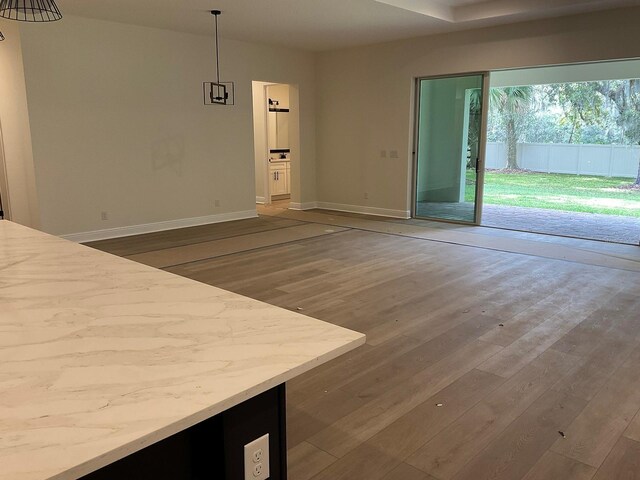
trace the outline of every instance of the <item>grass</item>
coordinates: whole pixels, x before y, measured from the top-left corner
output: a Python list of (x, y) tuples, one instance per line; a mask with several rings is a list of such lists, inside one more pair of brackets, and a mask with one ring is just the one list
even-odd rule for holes
[[(486, 171), (485, 176), (484, 203), (489, 204), (528, 207), (568, 211), (628, 216), (640, 218), (640, 190), (623, 189), (617, 188), (632, 183), (633, 179), (539, 173), (535, 172), (511, 173), (502, 173), (498, 171)], [(475, 179), (475, 171), (467, 171), (467, 184), (472, 183)], [(473, 188), (467, 188), (467, 201), (473, 201)]]

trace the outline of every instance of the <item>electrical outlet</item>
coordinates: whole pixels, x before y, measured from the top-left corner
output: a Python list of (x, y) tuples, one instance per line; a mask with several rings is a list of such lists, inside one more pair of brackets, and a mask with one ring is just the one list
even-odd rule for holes
[(398, 151), (396, 150), (391, 150), (390, 153), (390, 158), (396, 159), (399, 158)]
[(387, 157), (387, 153), (386, 150), (381, 150), (380, 152), (380, 156), (381, 158), (385, 158)]
[(244, 462), (245, 480), (264, 480), (268, 479), (270, 474), (269, 467), (269, 434), (266, 434), (261, 437), (249, 443), (244, 446)]
[(364, 199), (368, 199), (369, 197), (368, 192), (365, 192), (364, 195)]
[(262, 462), (263, 456), (263, 450), (260, 448), (253, 452), (253, 462), (256, 464)]
[(216, 199), (215, 201), (214, 199), (214, 205), (216, 208), (220, 207), (220, 200)]
[(108, 212), (104, 211), (102, 211), (101, 214), (101, 220), (104, 221), (108, 220)]

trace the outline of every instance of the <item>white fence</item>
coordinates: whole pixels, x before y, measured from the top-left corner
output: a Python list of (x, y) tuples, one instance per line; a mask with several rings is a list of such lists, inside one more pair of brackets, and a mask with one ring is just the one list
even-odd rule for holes
[[(638, 171), (638, 164), (640, 157), (640, 146), (597, 145), (551, 144), (540, 144), (518, 143), (517, 148), (517, 157), (518, 165), (522, 168), (538, 172), (557, 173), (614, 177), (627, 177), (636, 178)], [(486, 168), (493, 169), (505, 168), (507, 161), (507, 151), (505, 143), (495, 143), (491, 142), (487, 144)]]

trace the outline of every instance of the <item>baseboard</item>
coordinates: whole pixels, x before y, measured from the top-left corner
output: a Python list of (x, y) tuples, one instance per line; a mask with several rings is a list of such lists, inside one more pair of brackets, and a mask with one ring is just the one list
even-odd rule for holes
[(162, 231), (201, 225), (210, 224), (257, 217), (257, 212), (254, 210), (231, 212), (227, 213), (167, 221), (123, 227), (119, 227), (93, 231), (61, 235), (62, 238), (75, 242), (82, 243), (95, 241)]
[(272, 204), (274, 201), (289, 200), (290, 200), (290, 194), (284, 194), (280, 195), (272, 195), (271, 198)]
[(289, 207), (289, 209), (294, 210), (308, 210), (318, 208), (317, 203), (318, 202), (308, 202), (304, 203), (290, 202)]
[(256, 203), (259, 204), (265, 204), (266, 198), (262, 196), (256, 196)]
[(406, 219), (411, 218), (411, 211), (387, 209), (383, 208), (353, 205), (324, 202), (316, 202), (317, 208), (331, 210), (353, 213), (367, 214), (370, 215)]

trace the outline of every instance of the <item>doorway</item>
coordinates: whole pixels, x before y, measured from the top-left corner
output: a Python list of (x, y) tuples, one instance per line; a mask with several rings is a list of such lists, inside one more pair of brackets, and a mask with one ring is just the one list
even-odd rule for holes
[(292, 170), (298, 168), (297, 147), (299, 143), (295, 135), (299, 130), (299, 117), (296, 111), (292, 108), (292, 96), (297, 92), (292, 85), (275, 83), (253, 81), (254, 136), (256, 204), (270, 204), (275, 201), (289, 203), (292, 195)]
[(421, 78), (417, 80), (417, 94), (416, 131), (413, 217), (473, 224), (479, 224), (482, 206), (483, 166), (486, 124), (488, 73), (479, 73), (444, 77)]
[(491, 78), (491, 105), (489, 113), (484, 201), (483, 226), (636, 245), (640, 243), (640, 99), (639, 60), (631, 60), (522, 69), (494, 72)]
[(419, 218), (602, 241), (640, 245), (640, 93), (640, 60), (607, 62), (539, 67), (474, 74), (418, 79), (416, 89), (415, 142), (413, 216)]

